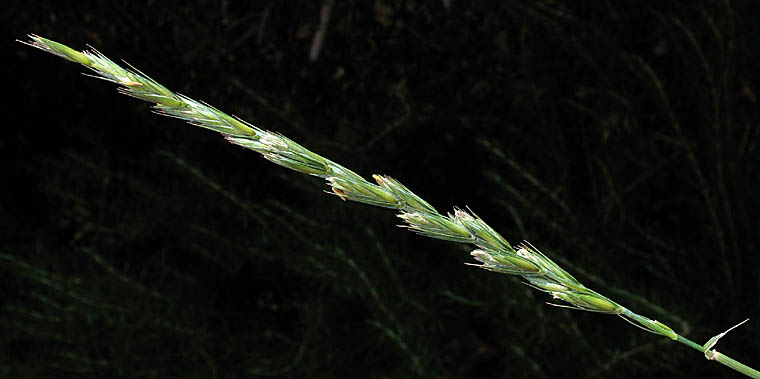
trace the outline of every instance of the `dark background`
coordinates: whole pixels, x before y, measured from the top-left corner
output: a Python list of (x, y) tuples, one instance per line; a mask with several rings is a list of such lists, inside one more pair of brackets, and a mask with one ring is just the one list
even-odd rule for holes
[(704, 359), (699, 352), (635, 328), (616, 317), (546, 306), (549, 297), (520, 284), (520, 279), (467, 267), (469, 247), (420, 237), (397, 228), (393, 212), (329, 197), (321, 180), (278, 167), (208, 131), (150, 113), (149, 105), (117, 94), (113, 84), (78, 75), (86, 69), (13, 41), (33, 32), (83, 50), (88, 43), (115, 60), (123, 59), (170, 88), (284, 135), (362, 175), (391, 174), (442, 211), (468, 205), (511, 242), (528, 239), (586, 284), (637, 312), (659, 320), (699, 343), (748, 317), (752, 320), (720, 341), (718, 349), (754, 367), (760, 366), (759, 200), (758, 11), (742, 1), (615, 2), (611, 1), (335, 1), (319, 57), (311, 62), (308, 55), (320, 20), (321, 1), (63, 1), (6, 3), (2, 8), (4, 115), (0, 152), (0, 377), (228, 378), (249, 377), (381, 378), (740, 377), (735, 372)]

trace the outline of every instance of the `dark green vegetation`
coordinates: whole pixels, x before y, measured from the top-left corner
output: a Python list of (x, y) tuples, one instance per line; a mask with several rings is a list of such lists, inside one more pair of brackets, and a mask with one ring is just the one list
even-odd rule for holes
[[(81, 49), (88, 43), (114, 58), (123, 58), (166, 86), (285, 135), (363, 175), (392, 174), (439, 209), (466, 204), (512, 242), (528, 239), (586, 284), (631, 309), (667, 323), (700, 343), (748, 316), (751, 321), (722, 339), (716, 348), (756, 368), (760, 329), (758, 233), (760, 162), (757, 101), (758, 23), (754, 11), (736, 3), (714, 1), (678, 6), (625, 6), (572, 1), (537, 4), (533, 1), (425, 3), (383, 1), (334, 4), (323, 47), (315, 62), (308, 61), (312, 38), (319, 25), (321, 2), (283, 3), (275, 1), (253, 5), (224, 2), (68, 3), (8, 5), (2, 12), (7, 42), (33, 32)], [(463, 377), (738, 377), (734, 373), (671, 341), (635, 329), (618, 318), (549, 307), (545, 295), (519, 284), (519, 279), (467, 267), (469, 247), (420, 237), (396, 228), (393, 213), (323, 195), (323, 181), (282, 169), (210, 132), (150, 114), (146, 104), (116, 94), (111, 85), (77, 75), (82, 68), (18, 44), (6, 46), (5, 89), (14, 96), (4, 109), (20, 118), (6, 122), (2, 140), (0, 266), (0, 371), (12, 377)]]

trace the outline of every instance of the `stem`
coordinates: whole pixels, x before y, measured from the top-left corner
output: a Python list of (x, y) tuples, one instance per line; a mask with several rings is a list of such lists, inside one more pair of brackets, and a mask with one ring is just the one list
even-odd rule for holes
[(760, 371), (754, 369), (731, 358), (726, 355), (715, 350), (709, 350), (705, 351), (703, 347), (692, 341), (678, 334), (676, 341), (692, 348), (698, 351), (703, 352), (708, 360), (713, 360), (726, 366), (751, 378), (760, 379)]
[(686, 338), (681, 335), (676, 336), (678, 337), (676, 341), (692, 348), (701, 352), (703, 352), (703, 347), (694, 342)]

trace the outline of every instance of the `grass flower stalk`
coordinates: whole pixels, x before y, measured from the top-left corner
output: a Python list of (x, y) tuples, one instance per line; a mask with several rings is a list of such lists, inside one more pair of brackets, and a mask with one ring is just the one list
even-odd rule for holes
[(30, 40), (23, 43), (85, 66), (94, 72), (95, 76), (119, 84), (119, 92), (154, 104), (153, 109), (156, 113), (184, 120), (191, 124), (221, 133), (229, 142), (260, 153), (267, 160), (290, 169), (324, 179), (334, 195), (343, 199), (396, 210), (404, 228), (427, 237), (474, 245), (471, 255), (478, 263), (471, 265), (491, 271), (522, 276), (525, 284), (550, 295), (557, 303), (548, 303), (555, 306), (615, 315), (648, 332), (663, 336), (702, 352), (707, 359), (715, 361), (753, 378), (760, 378), (759, 372), (715, 350), (714, 345), (726, 332), (717, 335), (704, 345), (700, 345), (680, 335), (663, 323), (635, 313), (601, 294), (586, 287), (530, 243), (511, 244), (472, 211), (458, 208), (444, 215), (397, 180), (387, 176), (373, 175), (374, 183), (344, 167), (307, 149), (281, 134), (261, 129), (243, 120), (225, 113), (207, 104), (173, 92), (133, 67), (124, 68), (94, 49), (77, 51), (64, 45), (36, 35), (30, 35)]

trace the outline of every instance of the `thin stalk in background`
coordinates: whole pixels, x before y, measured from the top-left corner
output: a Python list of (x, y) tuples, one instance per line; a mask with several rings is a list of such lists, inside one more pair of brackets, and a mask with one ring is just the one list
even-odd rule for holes
[(374, 184), (344, 167), (305, 148), (281, 134), (263, 130), (238, 118), (229, 115), (207, 104), (173, 92), (134, 68), (123, 68), (96, 50), (77, 51), (57, 42), (35, 35), (30, 35), (30, 41), (23, 43), (85, 66), (95, 72), (97, 76), (120, 85), (118, 92), (156, 104), (152, 107), (156, 113), (184, 120), (191, 124), (221, 133), (229, 142), (258, 152), (267, 160), (299, 172), (325, 179), (333, 194), (342, 199), (393, 209), (399, 212), (397, 216), (404, 222), (402, 226), (418, 234), (438, 239), (471, 244), (476, 247), (470, 254), (480, 263), (472, 265), (491, 271), (521, 276), (527, 285), (549, 294), (562, 303), (550, 305), (587, 311), (617, 315), (633, 325), (648, 332), (667, 337), (703, 353), (708, 360), (713, 360), (750, 377), (760, 378), (760, 372), (715, 350), (713, 345), (728, 332), (740, 324), (714, 337), (702, 346), (680, 335), (663, 323), (635, 313), (610, 299), (586, 287), (527, 241), (513, 246), (472, 211), (455, 208), (453, 213), (442, 214), (398, 181), (388, 176), (373, 175)]

